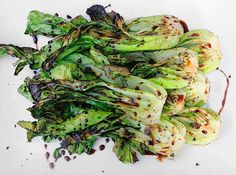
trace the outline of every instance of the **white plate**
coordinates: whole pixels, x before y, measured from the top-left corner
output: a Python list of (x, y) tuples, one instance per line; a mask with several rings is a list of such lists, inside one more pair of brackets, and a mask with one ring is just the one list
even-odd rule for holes
[[(42, 175), (50, 174), (62, 175), (66, 174), (73, 175), (77, 174), (90, 175), (104, 174), (111, 175), (168, 175), (172, 174), (191, 175), (199, 174), (204, 175), (231, 175), (236, 174), (236, 120), (234, 117), (236, 111), (234, 90), (236, 89), (235, 83), (236, 71), (236, 62), (235, 49), (236, 33), (235, 10), (236, 6), (234, 0), (200, 0), (196, 1), (184, 0), (137, 0), (133, 1), (121, 0), (105, 0), (97, 1), (91, 0), (87, 1), (77, 0), (38, 1), (26, 0), (0, 0), (0, 43), (11, 43), (23, 46), (33, 46), (31, 38), (23, 34), (26, 24), (26, 18), (30, 10), (35, 9), (53, 14), (56, 12), (65, 18), (68, 13), (72, 16), (80, 14), (84, 15), (87, 8), (96, 3), (100, 3), (104, 5), (111, 3), (113, 9), (123, 15), (125, 19), (131, 19), (136, 17), (160, 14), (172, 14), (186, 21), (191, 29), (200, 28), (207, 28), (220, 36), (221, 44), (224, 57), (220, 65), (227, 73), (232, 75), (230, 88), (226, 106), (221, 116), (222, 126), (219, 139), (207, 146), (202, 147), (185, 145), (182, 149), (177, 157), (174, 161), (165, 160), (162, 162), (157, 161), (154, 157), (141, 157), (139, 162), (133, 165), (127, 164), (123, 164), (118, 161), (111, 149), (112, 143), (107, 144), (105, 151), (97, 151), (93, 156), (83, 155), (72, 161), (68, 162), (62, 159), (58, 161), (54, 170), (52, 170), (48, 167), (48, 163), (45, 159), (45, 150), (43, 146), (44, 143), (39, 139), (35, 139), (32, 143), (27, 143), (25, 130), (14, 126), (18, 120), (31, 120), (30, 114), (25, 109), (32, 105), (23, 97), (17, 93), (17, 88), (22, 82), (27, 75), (32, 75), (27, 68), (16, 77), (13, 75), (14, 69), (12, 65), (15, 60), (9, 56), (0, 59), (0, 168), (0, 174), (17, 175), (29, 175), (27, 174)], [(217, 111), (220, 107), (221, 101), (225, 85), (225, 81), (222, 75), (218, 72), (214, 72), (209, 75), (212, 84), (209, 105)], [(58, 144), (57, 143), (48, 145), (50, 150)], [(194, 166), (197, 162), (201, 166)], [(9, 146), (8, 150), (5, 148)]]

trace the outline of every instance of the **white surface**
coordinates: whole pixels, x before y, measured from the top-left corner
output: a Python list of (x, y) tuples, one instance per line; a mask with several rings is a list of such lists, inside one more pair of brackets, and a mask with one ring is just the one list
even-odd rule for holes
[[(89, 156), (87, 155), (77, 156), (77, 159), (69, 162), (60, 159), (54, 170), (49, 169), (48, 164), (44, 156), (46, 151), (43, 147), (43, 142), (38, 138), (31, 143), (27, 143), (26, 138), (25, 131), (19, 127), (13, 128), (18, 120), (32, 120), (26, 108), (32, 105), (23, 97), (17, 93), (17, 88), (22, 82), (25, 76), (30, 75), (29, 70), (25, 69), (18, 77), (13, 76), (14, 68), (12, 65), (16, 60), (8, 56), (0, 59), (0, 175), (27, 175), (31, 174), (38, 175), (62, 175), (66, 174), (73, 175), (77, 174), (90, 175), (142, 175), (146, 174), (151, 175), (198, 175), (232, 175), (236, 174), (236, 121), (235, 116), (236, 112), (234, 91), (236, 88), (235, 80), (236, 74), (235, 64), (236, 65), (235, 47), (236, 35), (235, 8), (236, 10), (235, 0), (144, 0), (99, 0), (101, 1), (89, 0), (85, 1), (79, 0), (47, 0), (36, 1), (28, 0), (0, 0), (0, 43), (11, 43), (23, 46), (33, 46), (31, 38), (23, 34), (26, 24), (26, 18), (30, 10), (36, 9), (45, 12), (54, 14), (56, 11), (61, 17), (66, 17), (66, 13), (72, 16), (79, 14), (85, 15), (86, 8), (96, 3), (100, 3), (104, 5), (112, 4), (112, 8), (124, 16), (125, 19), (158, 14), (171, 14), (179, 17), (186, 21), (191, 29), (200, 28), (207, 28), (220, 36), (221, 44), (224, 57), (222, 61), (221, 66), (227, 73), (232, 75), (228, 98), (225, 109), (222, 114), (222, 126), (219, 139), (207, 146), (202, 147), (194, 146), (184, 146), (175, 161), (166, 160), (162, 162), (157, 161), (154, 157), (141, 157), (139, 162), (133, 165), (123, 164), (117, 160), (111, 149), (112, 143), (107, 144), (105, 151), (97, 151), (95, 155)], [(211, 85), (210, 106), (214, 109), (218, 110), (220, 106), (223, 92), (225, 85), (225, 81), (223, 77), (218, 71), (209, 75), (211, 79)], [(6, 146), (10, 146), (9, 150), (6, 150)], [(201, 166), (194, 166), (198, 162)]]

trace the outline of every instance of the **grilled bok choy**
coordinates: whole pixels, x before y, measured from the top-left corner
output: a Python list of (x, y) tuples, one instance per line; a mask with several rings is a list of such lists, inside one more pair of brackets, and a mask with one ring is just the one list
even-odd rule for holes
[(118, 13), (114, 11), (107, 12), (106, 6), (94, 5), (86, 10), (91, 20), (79, 15), (71, 19), (65, 19), (56, 15), (47, 14), (36, 10), (31, 11), (28, 16), (25, 34), (32, 36), (37, 45), (37, 36), (42, 35), (50, 38), (47, 44), (38, 49), (16, 46), (12, 44), (0, 44), (0, 56), (8, 54), (19, 59), (14, 63), (16, 67), (14, 75), (18, 75), (27, 64), (30, 69), (35, 71), (35, 76), (25, 78), (24, 82), (17, 91), (34, 104), (28, 108), (34, 121), (19, 120), (18, 125), (27, 131), (27, 140), (31, 142), (36, 137), (42, 137), (45, 142), (50, 142), (56, 139), (60, 140), (60, 147), (54, 151), (53, 156), (56, 160), (61, 157), (60, 150), (65, 149), (71, 154), (94, 154), (94, 146), (97, 139), (102, 138), (110, 138), (114, 141), (113, 151), (119, 160), (125, 163), (136, 163), (139, 159), (139, 154), (157, 156), (159, 160), (165, 158), (174, 159), (184, 143), (195, 145), (204, 145), (208, 144), (217, 138), (221, 124), (219, 115), (211, 109), (204, 107), (209, 97), (210, 82), (205, 74), (216, 69), (222, 57), (218, 37), (211, 32), (205, 29), (188, 30), (187, 25), (181, 20), (171, 15), (157, 15), (137, 18), (127, 21)]

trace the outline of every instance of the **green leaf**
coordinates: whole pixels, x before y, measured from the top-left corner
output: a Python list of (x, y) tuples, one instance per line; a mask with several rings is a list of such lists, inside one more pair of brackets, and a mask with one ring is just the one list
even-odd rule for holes
[(113, 137), (114, 140), (113, 153), (114, 151), (118, 158), (118, 159), (124, 163), (134, 163), (138, 161), (139, 161), (137, 155), (137, 154), (133, 146), (131, 141), (128, 139), (116, 136)]
[(56, 160), (60, 158), (61, 156), (60, 152), (61, 148), (56, 148), (53, 152), (53, 158)]
[(27, 26), (25, 32), (25, 34), (36, 35), (52, 36), (54, 37), (55, 36), (67, 34), (70, 30), (80, 26), (87, 23), (87, 20), (81, 16), (78, 16), (74, 18), (70, 21), (68, 21), (63, 18), (56, 16), (48, 14), (46, 14), (36, 10), (34, 10), (30, 12), (27, 19)]

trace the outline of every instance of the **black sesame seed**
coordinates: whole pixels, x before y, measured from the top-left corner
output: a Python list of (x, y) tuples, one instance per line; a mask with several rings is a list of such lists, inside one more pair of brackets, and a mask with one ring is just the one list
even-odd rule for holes
[(100, 149), (101, 151), (105, 149), (105, 145), (100, 145), (99, 147), (99, 151)]
[(71, 19), (73, 18), (69, 15), (67, 15), (67, 19)]
[(47, 152), (45, 154), (46, 159), (48, 160), (50, 156), (50, 154), (51, 153)]
[(65, 150), (62, 150), (61, 153), (63, 155), (65, 155), (66, 151), (65, 153)]
[(70, 161), (72, 159), (68, 156), (66, 156), (63, 158), (67, 161)]
[(49, 166), (52, 170), (55, 166), (53, 162), (50, 162), (49, 165)]

